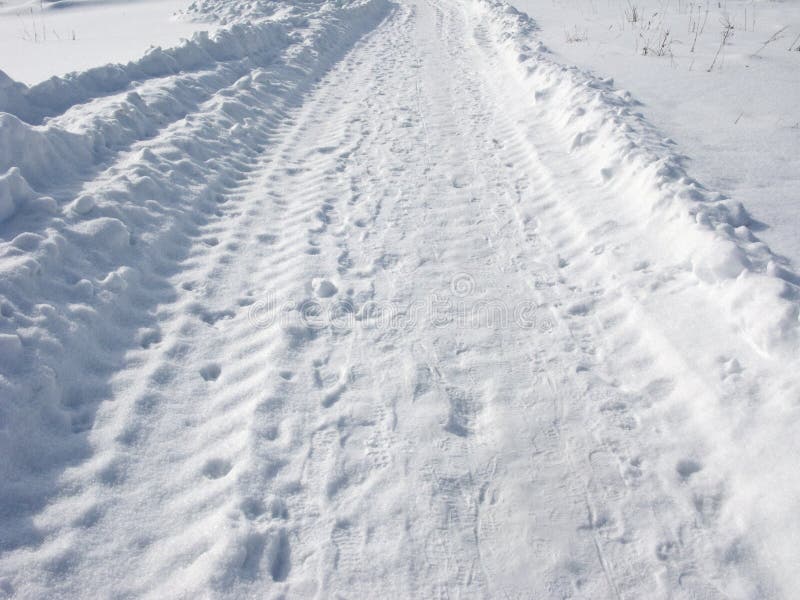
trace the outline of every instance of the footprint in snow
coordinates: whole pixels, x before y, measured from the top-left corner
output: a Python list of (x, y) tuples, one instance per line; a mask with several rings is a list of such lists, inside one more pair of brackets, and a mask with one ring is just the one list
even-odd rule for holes
[(693, 459), (681, 459), (676, 465), (676, 470), (682, 481), (686, 482), (696, 473), (702, 470), (702, 465), (697, 461)]
[(326, 392), (323, 396), (321, 403), (324, 408), (329, 408), (339, 401), (345, 391), (346, 391), (347, 387), (345, 383), (340, 383), (330, 390)]
[(572, 303), (567, 309), (567, 313), (572, 316), (585, 316), (589, 314), (592, 310), (594, 305), (594, 300), (588, 299)]
[(209, 381), (213, 381), (217, 380), (221, 373), (221, 367), (216, 363), (211, 362), (205, 365), (200, 369), (200, 373), (204, 380)]
[(674, 560), (678, 556), (679, 548), (677, 544), (670, 541), (658, 543), (655, 550), (657, 558), (661, 561), (667, 561)]
[(259, 234), (256, 239), (261, 243), (271, 245), (275, 243), (277, 239), (277, 236), (270, 234)]
[(721, 365), (723, 379), (732, 376), (742, 373), (744, 369), (736, 358), (730, 358), (723, 356), (721, 356), (716, 359)]
[(287, 520), (289, 515), (288, 508), (285, 501), (281, 498), (275, 496), (270, 498), (267, 504), (267, 508), (271, 517), (274, 519), (278, 519)]
[(213, 326), (219, 321), (232, 318), (235, 316), (234, 311), (228, 309), (222, 310), (210, 310), (199, 304), (194, 304), (189, 307), (188, 311), (192, 314), (195, 315), (208, 325)]
[(267, 508), (263, 501), (257, 498), (251, 497), (246, 497), (241, 502), (239, 506), (242, 512), (248, 520), (254, 520), (266, 512)]
[(347, 250), (346, 250), (341, 253), (337, 259), (337, 262), (339, 266), (337, 270), (342, 274), (346, 273), (349, 269), (353, 267), (353, 260), (351, 259)]
[(209, 459), (205, 464), (202, 471), (204, 476), (210, 479), (218, 479), (227, 475), (232, 470), (232, 464), (228, 461), (223, 459), (216, 458), (212, 459)]
[(470, 180), (468, 176), (464, 174), (456, 174), (451, 177), (451, 185), (455, 188), (460, 189), (466, 187), (470, 184)]
[(148, 349), (153, 345), (159, 343), (162, 339), (161, 332), (157, 329), (148, 329), (141, 332), (139, 338), (140, 344), (143, 349)]
[(264, 428), (263, 433), (263, 437), (269, 441), (274, 441), (278, 438), (280, 434), (280, 430), (277, 424), (270, 424)]

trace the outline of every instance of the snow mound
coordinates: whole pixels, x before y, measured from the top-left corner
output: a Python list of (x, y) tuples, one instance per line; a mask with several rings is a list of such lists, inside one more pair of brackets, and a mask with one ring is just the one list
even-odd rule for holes
[(16, 211), (19, 205), (36, 197), (35, 193), (30, 187), (27, 182), (22, 176), (18, 167), (12, 167), (8, 172), (0, 176), (0, 223), (10, 218)]

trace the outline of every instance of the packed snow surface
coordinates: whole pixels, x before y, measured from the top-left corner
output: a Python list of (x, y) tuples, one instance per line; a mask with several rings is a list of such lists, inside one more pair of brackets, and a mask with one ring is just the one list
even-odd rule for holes
[(687, 151), (649, 120), (636, 96), (550, 52), (534, 19), (497, 0), (371, 0), (296, 2), (198, 0), (181, 11), (179, 19), (209, 29), (181, 42), (29, 85), (0, 73), (0, 594), (16, 598), (794, 598), (798, 587), (800, 412), (800, 280), (790, 261), (759, 237), (769, 224), (751, 216), (745, 200), (694, 177)]

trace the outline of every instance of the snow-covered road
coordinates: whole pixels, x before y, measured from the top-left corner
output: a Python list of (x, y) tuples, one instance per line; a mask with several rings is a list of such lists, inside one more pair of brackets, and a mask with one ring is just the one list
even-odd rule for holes
[[(56, 109), (38, 108), (45, 125), (33, 126), (6, 114), (6, 128), (39, 149), (37, 156), (2, 156), (5, 188), (30, 202), (3, 224), (3, 324), (17, 328), (0, 340), (6, 406), (0, 416), (7, 486), (1, 496), (0, 592), (20, 597), (617, 598), (789, 598), (796, 583), (796, 481), (797, 315), (794, 275), (783, 270), (747, 228), (746, 212), (690, 181), (664, 142), (607, 83), (551, 63), (533, 40), (533, 23), (499, 3), (413, 0), (315, 12), (302, 39), (277, 33), (268, 59), (144, 79), (123, 91)], [(59, 158), (79, 165), (62, 178), (36, 177), (40, 154), (56, 171), (61, 139), (94, 140), (84, 160), (78, 140)]]

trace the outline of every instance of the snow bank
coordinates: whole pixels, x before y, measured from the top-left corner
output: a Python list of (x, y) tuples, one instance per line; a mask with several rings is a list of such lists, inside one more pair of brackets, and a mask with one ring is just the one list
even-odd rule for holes
[(55, 77), (31, 87), (15, 82), (0, 70), (0, 112), (10, 113), (29, 123), (39, 123), (46, 117), (59, 114), (74, 105), (99, 96), (123, 90), (133, 82), (216, 67), (218, 63), (245, 59), (264, 62), (290, 43), (289, 33), (292, 22), (268, 22), (255, 25), (237, 24), (210, 34), (205, 31), (196, 33), (191, 39), (173, 48), (151, 48), (141, 59), (124, 64), (109, 64), (78, 73), (72, 73), (62, 77)]
[(612, 80), (599, 80), (575, 67), (565, 67), (550, 58), (547, 50), (541, 43), (533, 41), (535, 26), (532, 20), (509, 5), (495, 0), (476, 0), (476, 7), (497, 43), (504, 49), (509, 62), (536, 92), (531, 101), (548, 114), (550, 120), (562, 134), (564, 149), (583, 158), (597, 169), (598, 185), (613, 190), (626, 204), (627, 212), (636, 215), (654, 242), (665, 247), (679, 264), (691, 269), (702, 284), (714, 288), (716, 295), (722, 298), (731, 319), (760, 351), (770, 354), (797, 354), (800, 331), (797, 276), (787, 271), (782, 262), (752, 231), (750, 217), (741, 203), (709, 191), (687, 174), (670, 140), (663, 137), (636, 110), (637, 103), (627, 92), (615, 89)]

